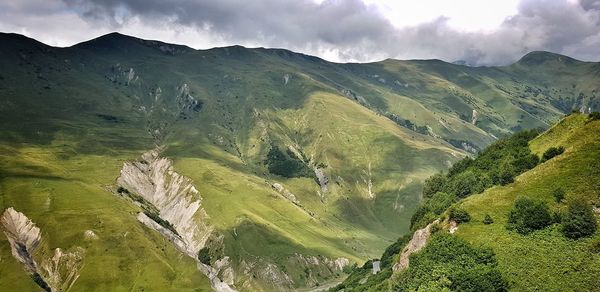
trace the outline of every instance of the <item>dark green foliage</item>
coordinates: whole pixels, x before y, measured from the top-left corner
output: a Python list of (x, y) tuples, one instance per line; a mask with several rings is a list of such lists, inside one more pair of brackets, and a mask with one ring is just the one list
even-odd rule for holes
[(562, 230), (565, 236), (572, 239), (576, 239), (592, 235), (596, 231), (597, 223), (594, 213), (591, 206), (587, 202), (582, 199), (576, 199), (569, 202), (567, 213), (562, 217)]
[(595, 238), (588, 244), (587, 248), (590, 252), (595, 253), (600, 253), (600, 238)]
[(562, 222), (563, 214), (559, 211), (561, 210), (555, 210), (552, 214), (552, 223), (557, 224), (563, 223)]
[(356, 263), (351, 264), (353, 265), (347, 265), (343, 267), (343, 272), (347, 274), (351, 274), (354, 270), (358, 269), (358, 267)]
[(440, 215), (458, 199), (455, 196), (444, 192), (437, 192), (432, 196), (424, 201), (417, 209), (411, 218), (411, 225), (413, 228), (420, 228), (426, 225)]
[(145, 214), (151, 219), (163, 227), (173, 232), (174, 234), (179, 235), (172, 224), (168, 221), (163, 219), (156, 213), (145, 210), (144, 213)]
[(398, 254), (410, 240), (413, 236), (410, 234), (401, 237), (395, 242), (392, 245), (388, 246), (384, 252), (381, 257), (381, 269), (385, 268), (393, 266), (392, 265), (394, 260), (394, 256)]
[(267, 155), (267, 158), (265, 162), (267, 164), (269, 172), (273, 173), (273, 174), (289, 178), (296, 177), (311, 177), (313, 176), (310, 168), (301, 160), (296, 157), (294, 153), (289, 150), (285, 152), (282, 151), (277, 147), (273, 145)]
[[(485, 149), (474, 159), (468, 157), (456, 163), (449, 169), (447, 174), (436, 174), (425, 181), (423, 189), (423, 196), (425, 200), (421, 206), (417, 208), (411, 219), (411, 229), (422, 227), (436, 218), (458, 198), (464, 198), (473, 194), (479, 193), (494, 185), (505, 185), (513, 182), (516, 176), (536, 166), (539, 162), (539, 158), (531, 152), (527, 143), (538, 135), (539, 130), (527, 130), (499, 140)], [(439, 196), (435, 198), (435, 194), (440, 192), (446, 193), (454, 201), (450, 202), (447, 197)], [(443, 206), (443, 211), (434, 210), (433, 206)]]
[(561, 146), (557, 147), (551, 147), (544, 152), (542, 158), (542, 162), (552, 159), (554, 157), (563, 153), (565, 149)]
[(32, 280), (45, 291), (47, 292), (51, 292), (52, 290), (51, 288), (45, 281), (41, 276), (39, 273), (36, 272), (31, 275)]
[(450, 182), (450, 184), (446, 187), (446, 191), (457, 196), (459, 198), (463, 198), (468, 196), (474, 193), (479, 193), (485, 189), (485, 180), (481, 179), (474, 171), (466, 170), (454, 176)]
[(556, 202), (558, 203), (562, 202), (565, 197), (566, 193), (565, 192), (562, 188), (557, 188), (552, 191), (552, 194)]
[(130, 192), (125, 188), (120, 186), (119, 188), (118, 186), (117, 192), (120, 194), (130, 194)]
[(483, 221), (482, 222), (487, 225), (492, 224), (494, 222), (492, 218), (489, 214), (486, 214)]
[(516, 201), (508, 216), (507, 229), (516, 231), (521, 234), (527, 234), (536, 230), (542, 229), (552, 224), (553, 220), (548, 207), (545, 202), (535, 200), (525, 197), (519, 197)]
[[(392, 276), (392, 268), (395, 258), (412, 238), (412, 234), (408, 234), (401, 237), (394, 243), (385, 250), (381, 257), (381, 271), (375, 275), (372, 275), (372, 260), (367, 261), (363, 266), (359, 268), (354, 264), (352, 271), (348, 277), (344, 281), (344, 282), (331, 289), (330, 291), (338, 291), (342, 290), (347, 291), (363, 291), (371, 289), (371, 290), (378, 291), (387, 290), (387, 280)], [(364, 281), (365, 277), (368, 280)]]
[(600, 120), (600, 112), (593, 112), (589, 114), (588, 121)]
[(198, 251), (198, 253), (197, 257), (200, 262), (204, 264), (209, 265), (211, 264), (211, 260), (210, 251), (206, 246)]
[(458, 237), (443, 232), (439, 232), (432, 236), (429, 242), (421, 252), (410, 255), (410, 266), (400, 274), (393, 287), (394, 291), (414, 291), (418, 290), (431, 291), (439, 291), (447, 289), (454, 291), (507, 291), (508, 283), (499, 272), (493, 251), (488, 248), (474, 247), (466, 241)]
[(446, 178), (442, 173), (438, 173), (426, 179), (423, 188), (423, 196), (424, 198), (428, 198), (432, 196), (436, 193), (442, 191), (446, 182)]
[(451, 208), (449, 212), (449, 218), (450, 220), (460, 224), (461, 223), (469, 222), (471, 218), (470, 214), (465, 210), (461, 208)]

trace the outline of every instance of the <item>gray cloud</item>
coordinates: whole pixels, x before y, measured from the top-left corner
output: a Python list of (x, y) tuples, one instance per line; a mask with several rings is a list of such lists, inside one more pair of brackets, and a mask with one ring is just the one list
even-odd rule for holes
[[(437, 58), (449, 61), (464, 60), (473, 65), (509, 64), (531, 50), (547, 50), (586, 60), (600, 60), (600, 12), (600, 0), (582, 0), (578, 2), (563, 0), (522, 0), (516, 14), (508, 18), (493, 32), (469, 32), (459, 31), (448, 25), (447, 19), (441, 17), (433, 21), (410, 27), (396, 28), (375, 7), (364, 4), (361, 0), (328, 0), (318, 3), (311, 0), (282, 1), (278, 0), (183, 0), (173, 1), (151, 0), (60, 0), (66, 10), (84, 20), (92, 27), (104, 30), (119, 30), (131, 26), (132, 22), (150, 27), (161, 27), (179, 31), (182, 27), (203, 33), (220, 40), (219, 44), (239, 44), (253, 46), (282, 47), (310, 54), (329, 57), (333, 54), (341, 61), (371, 61), (386, 58)], [(44, 13), (44, 9), (55, 12), (57, 5), (55, 0), (45, 9), (43, 1), (32, 6), (36, 14)], [(12, 10), (22, 7), (14, 4)]]

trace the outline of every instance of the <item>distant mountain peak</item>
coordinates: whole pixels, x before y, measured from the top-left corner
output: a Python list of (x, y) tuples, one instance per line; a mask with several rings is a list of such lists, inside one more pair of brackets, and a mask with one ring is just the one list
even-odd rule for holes
[(563, 63), (572, 63), (579, 62), (578, 60), (559, 54), (546, 51), (533, 51), (526, 54), (517, 62), (518, 64), (531, 66), (532, 65), (540, 65), (547, 62), (552, 61)]
[(153, 49), (157, 49), (163, 53), (170, 55), (177, 55), (195, 50), (184, 45), (177, 45), (155, 40), (146, 40), (116, 32), (112, 32), (94, 39), (75, 45), (75, 47), (98, 50), (107, 50), (130, 51), (138, 49), (142, 46), (148, 47)]

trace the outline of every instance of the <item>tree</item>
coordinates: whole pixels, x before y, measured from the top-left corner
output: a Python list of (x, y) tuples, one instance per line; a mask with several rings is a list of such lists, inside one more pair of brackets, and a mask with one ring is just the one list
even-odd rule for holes
[(562, 201), (565, 197), (565, 191), (561, 188), (555, 188), (552, 192), (552, 194), (556, 202), (558, 203), (562, 202)]
[(546, 161), (551, 159), (556, 156), (562, 154), (564, 151), (565, 150), (563, 146), (558, 146), (560, 147), (551, 147), (546, 150), (543, 154), (542, 159), (542, 161)]
[(493, 223), (493, 221), (492, 217), (488, 214), (486, 214), (483, 221), (484, 224), (488, 225)]
[(200, 249), (198, 253), (198, 260), (202, 263), (208, 265), (209, 265), (211, 264), (211, 260), (210, 251), (207, 247), (203, 247), (205, 248)]
[(427, 198), (432, 196), (438, 192), (442, 191), (443, 188), (446, 182), (446, 179), (444, 175), (440, 173), (439, 173), (432, 176), (425, 180), (423, 188), (423, 197)]
[(596, 231), (597, 223), (592, 208), (584, 199), (576, 199), (569, 202), (567, 213), (564, 215), (562, 223), (563, 227), (562, 230), (565, 236), (572, 239), (576, 239), (592, 235)]
[(470, 214), (465, 210), (461, 208), (451, 208), (449, 214), (449, 219), (456, 222), (456, 223), (460, 223), (469, 222), (471, 218)]
[(515, 202), (514, 206), (510, 211), (508, 217), (507, 229), (516, 231), (521, 234), (527, 234), (536, 230), (542, 229), (552, 224), (552, 218), (548, 206), (544, 202), (535, 200), (525, 197), (520, 197)]

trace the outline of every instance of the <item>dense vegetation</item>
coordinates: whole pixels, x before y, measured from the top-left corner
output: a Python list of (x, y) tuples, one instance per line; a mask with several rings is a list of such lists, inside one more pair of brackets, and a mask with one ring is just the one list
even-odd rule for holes
[(271, 147), (267, 155), (266, 163), (269, 171), (273, 174), (281, 176), (288, 178), (297, 177), (309, 177), (313, 176), (311, 169), (290, 150), (284, 152), (276, 146), (271, 146)]
[(527, 234), (537, 230), (545, 228), (553, 223), (549, 208), (545, 202), (531, 199), (526, 197), (521, 197), (516, 200), (513, 208), (510, 211), (508, 215), (507, 229), (516, 231), (521, 234)]
[(484, 150), (474, 159), (468, 157), (456, 163), (445, 173), (438, 173), (425, 181), (423, 192), (424, 201), (411, 218), (411, 229), (421, 228), (439, 216), (452, 204), (462, 198), (478, 193), (494, 185), (503, 185), (513, 182), (515, 176), (536, 166), (539, 161), (539, 157), (532, 153), (528, 147), (528, 142), (540, 133), (536, 130), (527, 130), (499, 140)]
[(567, 213), (562, 220), (562, 229), (565, 236), (572, 239), (577, 239), (583, 237), (591, 236), (596, 231), (597, 223), (592, 207), (584, 200), (580, 198), (572, 200), (569, 204)]
[(394, 280), (393, 291), (442, 291), (446, 290), (457, 291), (504, 291), (508, 290), (508, 284), (498, 269), (494, 253), (491, 249), (473, 246), (463, 239), (444, 232), (438, 232), (433, 235), (425, 248), (421, 251), (410, 256), (410, 266)]
[(386, 248), (380, 259), (380, 265), (381, 271), (375, 275), (372, 275), (372, 260), (367, 261), (362, 267), (353, 266), (351, 271), (347, 271), (349, 275), (344, 282), (331, 289), (333, 291), (363, 291), (367, 290), (378, 291), (387, 290), (388, 283), (386, 281), (392, 274), (392, 268), (395, 262), (396, 257), (411, 239), (412, 234), (408, 234), (401, 237), (391, 245)]
[(209, 265), (211, 264), (211, 259), (210, 252), (209, 248), (205, 247), (198, 251), (198, 253), (197, 257), (200, 262), (204, 264)]
[(563, 153), (565, 149), (561, 146), (557, 147), (551, 147), (546, 150), (542, 156), (542, 162), (544, 162), (550, 159)]
[[(68, 48), (53, 48), (18, 35), (0, 34), (0, 97), (0, 149), (0, 210), (15, 206), (43, 228), (44, 240), (40, 254), (58, 246), (66, 249), (82, 245), (86, 250), (85, 266), (72, 290), (155, 290), (159, 291), (206, 290), (210, 286), (191, 257), (182, 257), (178, 249), (135, 219), (140, 208), (107, 192), (107, 186), (113, 186), (123, 164), (158, 144), (167, 147), (163, 155), (174, 161), (174, 170), (194, 180), (211, 225), (223, 235), (224, 253), (230, 257), (236, 288), (252, 290), (287, 290), (291, 287), (274, 287), (265, 269), (285, 270), (299, 289), (332, 279), (321, 269), (311, 267), (306, 278), (302, 264), (290, 263), (290, 254), (321, 255), (331, 258), (345, 257), (357, 263), (376, 256), (400, 234), (408, 233), (411, 212), (420, 201), (421, 181), (455, 160), (462, 153), (436, 137), (464, 150), (483, 149), (495, 139), (521, 129), (546, 127), (562, 113), (584, 104), (597, 110), (599, 105), (593, 85), (598, 84), (597, 63), (586, 63), (547, 53), (547, 62), (532, 67), (523, 62), (509, 66), (472, 68), (438, 61), (386, 61), (363, 64), (337, 64), (284, 50), (250, 49), (239, 47), (199, 50), (114, 34)], [(310, 179), (270, 175), (264, 162), (272, 140), (286, 156), (284, 145), (291, 145), (314, 161), (327, 162), (326, 174), (331, 183), (322, 200), (316, 195), (317, 187)], [(7, 240), (0, 240), (0, 291), (31, 291), (36, 285), (12, 257)], [(302, 208), (279, 196), (270, 186), (279, 182), (302, 203)], [(497, 223), (485, 227), (504, 229), (507, 210), (503, 214), (487, 209)], [(472, 220), (459, 228), (459, 235), (467, 226), (480, 224), (484, 216), (469, 208)], [(99, 238), (83, 242), (84, 231), (92, 230)], [(372, 182), (373, 199), (364, 197), (368, 182)], [(386, 113), (394, 114), (405, 122), (395, 124)], [(545, 164), (551, 166), (562, 159), (551, 159)], [(574, 188), (565, 187), (570, 198)], [(445, 192), (454, 201), (455, 193)], [(479, 112), (475, 121), (473, 108)]]

